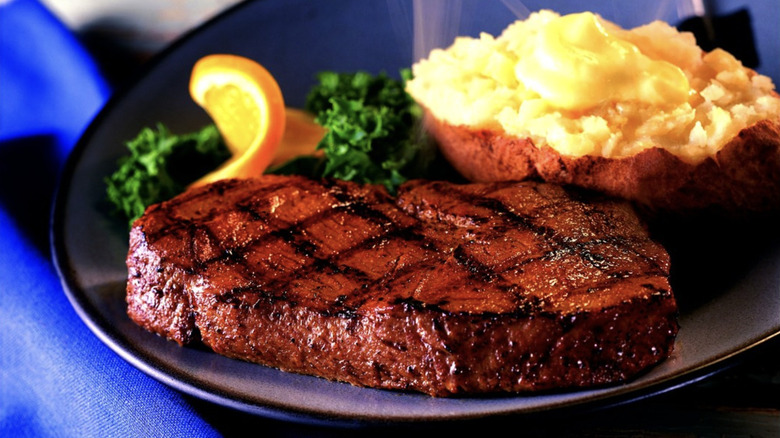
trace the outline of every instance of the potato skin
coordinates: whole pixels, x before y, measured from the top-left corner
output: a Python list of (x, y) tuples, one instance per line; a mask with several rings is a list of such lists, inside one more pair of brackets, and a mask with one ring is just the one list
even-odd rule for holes
[(426, 113), (425, 120), (426, 128), (439, 145), (441, 152), (459, 173), (471, 181), (481, 182), (535, 178), (564, 185), (572, 185), (633, 201), (637, 206), (651, 214), (672, 213), (685, 215), (712, 211), (730, 216), (752, 212), (773, 213), (780, 211), (780, 119), (764, 120), (744, 129), (715, 155), (697, 164), (686, 163), (662, 148), (650, 148), (632, 156), (616, 159), (592, 156), (575, 157), (563, 156), (548, 146), (537, 148), (531, 139), (511, 137), (500, 132), (449, 125)]

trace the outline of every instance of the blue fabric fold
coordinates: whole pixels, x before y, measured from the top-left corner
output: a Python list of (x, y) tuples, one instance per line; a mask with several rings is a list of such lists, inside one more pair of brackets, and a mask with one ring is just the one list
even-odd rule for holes
[(66, 297), (49, 256), (48, 229), (49, 208), (59, 172), (68, 154), (87, 125), (108, 98), (110, 91), (95, 64), (73, 35), (44, 7), (35, 0), (13, 0), (0, 5), (0, 437), (95, 437), (174, 436), (203, 437), (219, 435), (214, 428), (204, 420), (183, 395), (152, 379), (123, 360), (100, 341), (78, 317)]

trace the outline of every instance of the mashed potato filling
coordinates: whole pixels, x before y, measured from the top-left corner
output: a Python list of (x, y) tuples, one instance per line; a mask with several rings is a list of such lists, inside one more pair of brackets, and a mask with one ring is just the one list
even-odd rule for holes
[(530, 15), (527, 20), (514, 22), (497, 37), (484, 33), (478, 38), (458, 37), (449, 48), (432, 50), (428, 58), (413, 65), (414, 79), (408, 82), (407, 91), (436, 118), (450, 124), (502, 131), (513, 136), (531, 138), (537, 146), (548, 145), (563, 155), (574, 156), (594, 155), (615, 158), (630, 156), (650, 147), (661, 147), (688, 162), (695, 163), (713, 155), (742, 129), (764, 119), (780, 117), (780, 103), (770, 79), (746, 68), (730, 54), (719, 49), (704, 54), (691, 33), (682, 33), (660, 20), (628, 31), (589, 12), (562, 16), (552, 11), (543, 10)]

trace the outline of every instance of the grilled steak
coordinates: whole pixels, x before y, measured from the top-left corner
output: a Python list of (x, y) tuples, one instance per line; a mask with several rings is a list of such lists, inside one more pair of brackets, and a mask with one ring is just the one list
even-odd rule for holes
[(419, 391), (435, 396), (471, 393), (532, 391), (600, 385), (627, 380), (669, 356), (677, 330), (676, 305), (668, 281), (669, 259), (665, 249), (650, 240), (641, 222), (626, 203), (586, 198), (554, 185), (531, 182), (457, 185), (443, 182), (409, 181), (394, 198), (381, 188), (336, 180), (312, 180), (301, 177), (267, 176), (256, 179), (222, 181), (187, 192), (167, 202), (150, 207), (131, 229), (127, 294), (128, 315), (141, 326), (184, 345), (199, 339), (217, 353), (286, 370), (365, 386)]

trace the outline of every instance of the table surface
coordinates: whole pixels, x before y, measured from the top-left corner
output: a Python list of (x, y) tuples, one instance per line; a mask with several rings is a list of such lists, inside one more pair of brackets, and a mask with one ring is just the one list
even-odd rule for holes
[[(571, 413), (562, 421), (555, 416), (511, 416), (481, 420), (447, 423), (390, 425), (386, 424), (369, 424), (347, 429), (335, 427), (318, 427), (284, 422), (250, 415), (186, 396), (188, 400), (202, 416), (218, 430), (228, 436), (244, 433), (248, 430), (262, 431), (263, 436), (295, 436), (334, 437), (365, 436), (369, 431), (371, 436), (396, 436), (400, 433), (410, 436), (447, 432), (479, 432), (504, 426), (526, 436), (651, 437), (710, 437), (733, 436), (780, 437), (780, 359), (776, 353), (780, 348), (780, 337), (776, 337), (731, 361), (731, 366), (698, 382), (658, 395), (624, 405), (583, 413)], [(129, 77), (148, 57), (149, 53), (118, 52), (101, 44), (98, 38), (92, 40), (91, 46), (98, 61), (103, 63), (111, 81), (120, 83)]]

